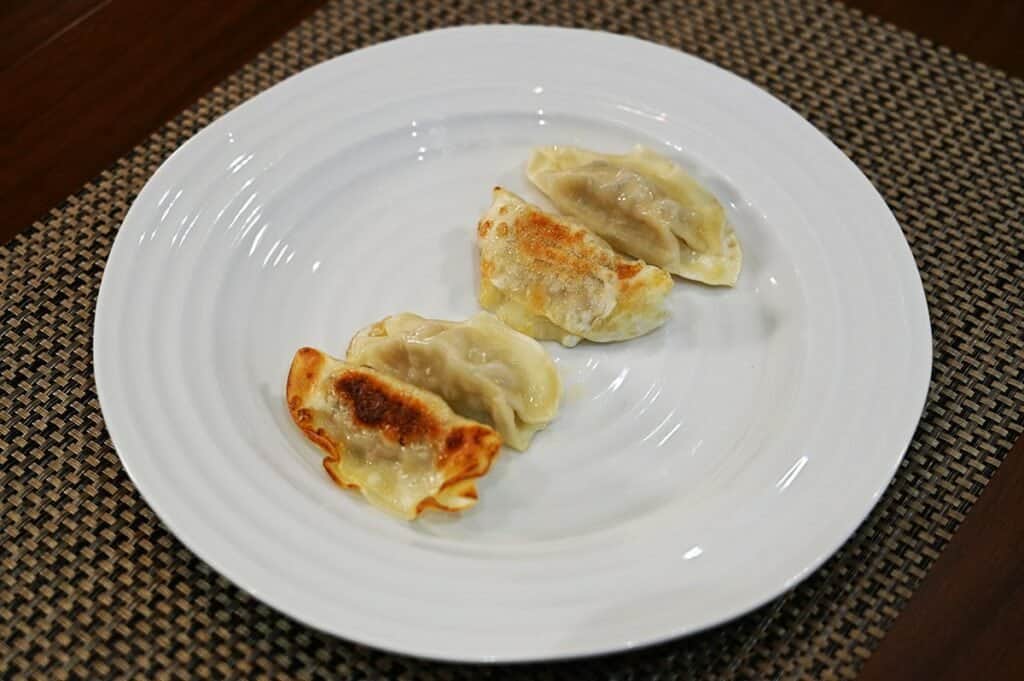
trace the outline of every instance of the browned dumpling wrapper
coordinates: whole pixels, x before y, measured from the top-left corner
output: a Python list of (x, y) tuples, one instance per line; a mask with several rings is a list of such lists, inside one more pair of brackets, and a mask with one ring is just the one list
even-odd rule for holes
[(296, 353), (288, 376), (286, 393), (289, 413), (303, 433), (326, 453), (323, 464), (329, 475), (341, 486), (359, 490), (373, 505), (406, 519), (415, 518), (428, 508), (460, 512), (476, 503), (478, 496), (475, 481), (488, 472), (501, 447), (501, 438), (492, 428), (456, 415), (439, 396), (371, 369), (350, 364), (307, 346)]
[(508, 325), (525, 334), (541, 340), (556, 340), (569, 348), (583, 339), (598, 342), (622, 341), (649, 333), (663, 324), (667, 318), (666, 297), (673, 285), (671, 276), (659, 268), (618, 254), (601, 238), (582, 225), (564, 217), (548, 214), (509, 191), (496, 186), (492, 194), (492, 204), (478, 224), (477, 243), (480, 250), (480, 304)]

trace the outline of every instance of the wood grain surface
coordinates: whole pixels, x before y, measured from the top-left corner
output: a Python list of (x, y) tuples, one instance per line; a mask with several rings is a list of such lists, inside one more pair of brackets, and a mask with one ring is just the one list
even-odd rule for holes
[(1023, 437), (1017, 443), (903, 612), (861, 672), (862, 681), (880, 681), (894, 679), (1009, 681), (1024, 678), (1024, 657), (1019, 639), (1024, 630), (1024, 461), (1024, 441)]
[[(321, 5), (321, 0), (291, 0), (271, 3), (254, 0), (147, 0), (8, 0), (0, 4), (0, 154), (0, 203), (4, 208), (0, 243), (27, 227), (47, 211)], [(861, 674), (863, 679), (1024, 679), (1024, 648), (1017, 640), (1024, 629), (1024, 440), (1018, 443)], [(1019, 77), (1024, 76), (1024, 0), (985, 0), (969, 3), (952, 0), (851, 0), (850, 4)]]
[[(0, 205), (5, 206), (0, 243), (27, 226), (195, 100), (323, 3), (306, 0), (259, 2), (252, 0), (99, 0), (5, 0), (0, 3), (0, 42), (5, 60), (0, 69), (0, 132)], [(11, 53), (14, 44), (21, 52)]]
[(910, 30), (939, 44), (965, 54), (973, 59), (998, 68), (1018, 77), (1024, 76), (1024, 46), (1021, 41), (1024, 34), (1024, 3), (1020, 0), (977, 0), (970, 2), (963, 0), (847, 0), (846, 4)]

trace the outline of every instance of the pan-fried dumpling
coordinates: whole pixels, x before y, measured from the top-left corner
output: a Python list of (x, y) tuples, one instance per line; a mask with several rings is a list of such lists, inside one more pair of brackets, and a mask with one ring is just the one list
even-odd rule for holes
[(520, 450), (526, 449), (535, 432), (545, 427), (557, 414), (560, 396), (560, 381), (556, 365), (538, 342), (504, 324), (489, 313), (483, 312), (464, 322), (430, 320), (408, 312), (391, 316), (360, 331), (351, 341), (345, 358), (352, 364), (368, 366), (439, 395), (460, 415), (495, 426), (507, 445)]
[(328, 454), (322, 463), (331, 477), (341, 486), (358, 489), (373, 505), (410, 520), (429, 507), (455, 512), (472, 506), (478, 498), (474, 480), (486, 474), (501, 448), (501, 437), (491, 428), (456, 415), (440, 397), (369, 368), (351, 365), (312, 348), (302, 348), (295, 354), (288, 377), (286, 393), (290, 415), (305, 435)]
[(509, 191), (496, 187), (494, 191), (492, 204), (477, 226), (481, 276), (480, 303), (508, 325), (534, 338), (556, 340), (568, 347), (576, 345), (581, 338), (599, 342), (621, 341), (648, 333), (663, 324), (668, 315), (663, 302), (673, 285), (672, 278), (660, 269), (618, 254), (602, 239), (577, 223), (545, 213)]
[(735, 285), (742, 265), (742, 254), (739, 242), (718, 200), (673, 162), (644, 147), (638, 147), (624, 155), (602, 154), (570, 146), (550, 146), (534, 149), (527, 165), (528, 178), (546, 194), (560, 211), (577, 219), (605, 239), (616, 249), (685, 278), (713, 285)]

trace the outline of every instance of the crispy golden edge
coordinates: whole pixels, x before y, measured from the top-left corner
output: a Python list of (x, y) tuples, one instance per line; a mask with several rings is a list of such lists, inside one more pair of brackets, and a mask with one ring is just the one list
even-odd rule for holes
[[(437, 497), (450, 496), (473, 500), (461, 508), (468, 508), (479, 498), (474, 481), (487, 474), (500, 452), (502, 441), (500, 436), (494, 429), (482, 424), (474, 423), (470, 425), (458, 426), (446, 435), (440, 465), (447, 475), (445, 481), (434, 495), (421, 501), (416, 510), (417, 515), (430, 506), (447, 511), (462, 510), (459, 508), (445, 506)], [(454, 437), (459, 439), (459, 444), (450, 447)]]
[(312, 415), (303, 406), (305, 399), (313, 390), (325, 362), (325, 356), (320, 351), (304, 346), (296, 352), (289, 371), (286, 387), (286, 401), (292, 419), (308, 439), (328, 453), (329, 458), (339, 460), (341, 453), (336, 445), (323, 431), (312, 426)]
[[(439, 442), (438, 466), (446, 474), (446, 479), (435, 494), (421, 501), (414, 511), (413, 517), (418, 517), (427, 507), (452, 512), (468, 508), (472, 503), (460, 506), (446, 505), (437, 497), (451, 496), (475, 501), (478, 497), (474, 481), (488, 472), (499, 453), (502, 442), (499, 434), (491, 428), (482, 424), (459, 425), (443, 433), (444, 440)], [(312, 426), (310, 413), (303, 406), (305, 399), (314, 389), (326, 361), (326, 355), (316, 349), (305, 347), (296, 352), (287, 378), (286, 397), (289, 412), (293, 420), (307, 438), (323, 450), (326, 455), (322, 463), (330, 478), (339, 486), (350, 489), (362, 489), (359, 484), (347, 481), (338, 474), (336, 468), (340, 468), (344, 447), (330, 439), (323, 431)], [(353, 370), (366, 376), (376, 373), (368, 369)]]

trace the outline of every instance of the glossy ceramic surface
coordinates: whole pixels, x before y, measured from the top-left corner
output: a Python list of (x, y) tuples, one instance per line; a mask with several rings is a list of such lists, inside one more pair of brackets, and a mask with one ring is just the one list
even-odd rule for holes
[[(627, 38), (591, 32), (519, 27), (476, 27), (423, 34), (346, 55), (291, 78), (218, 120), (175, 153), (146, 185), (125, 219), (104, 274), (95, 326), (95, 367), (103, 412), (118, 453), (137, 486), (170, 529), (199, 556), (244, 589), (303, 622), (355, 641), (420, 656), (481, 661), (540, 659), (620, 650), (699, 630), (743, 613), (795, 585), (841, 545), (876, 502), (901, 459), (922, 409), (930, 373), (930, 330), (919, 276), (900, 228), (869, 182), (829, 141), (787, 107), (742, 79), (680, 52)], [(413, 524), (393, 520), (329, 482), (317, 451), (290, 422), (282, 396), (292, 352), (309, 344), (341, 355), (354, 331), (386, 315), (406, 310), (437, 318), (463, 319), (477, 311), (474, 227), (497, 183), (544, 203), (522, 174), (530, 146), (558, 142), (622, 152), (637, 142), (653, 146), (696, 173), (725, 203), (745, 249), (744, 270), (734, 291), (678, 282), (670, 298), (672, 320), (648, 337), (611, 345), (546, 346), (557, 360), (565, 389), (561, 414), (524, 455), (507, 449), (480, 487), (479, 505), (461, 516), (432, 514)]]

